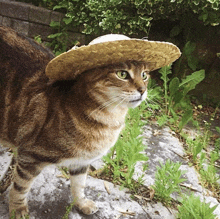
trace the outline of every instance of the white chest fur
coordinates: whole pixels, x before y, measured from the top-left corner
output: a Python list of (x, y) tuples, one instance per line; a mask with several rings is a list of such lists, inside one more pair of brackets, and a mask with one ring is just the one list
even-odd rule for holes
[[(121, 129), (120, 127), (120, 129), (113, 131), (115, 132), (110, 132), (107, 134), (103, 136), (102, 140), (98, 141), (100, 142), (94, 141), (95, 142), (90, 142), (90, 150), (84, 149), (79, 149), (76, 157), (66, 159), (62, 159), (58, 166), (67, 166), (65, 167), (75, 166), (76, 168), (80, 166), (86, 166), (90, 164), (96, 160), (99, 159), (105, 155), (106, 155), (109, 150), (116, 142), (120, 133)], [(92, 147), (92, 151), (91, 149)]]

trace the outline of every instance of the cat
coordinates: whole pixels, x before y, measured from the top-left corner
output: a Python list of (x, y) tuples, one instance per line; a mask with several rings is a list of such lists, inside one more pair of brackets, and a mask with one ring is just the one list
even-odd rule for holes
[(90, 164), (95, 160), (102, 157), (116, 142), (123, 127), (128, 108), (140, 105), (147, 97), (147, 85), (150, 76), (148, 62), (128, 61), (100, 67), (87, 70), (80, 74), (73, 80), (56, 81), (48, 78), (45, 74), (45, 69), (49, 61), (54, 58), (52, 53), (35, 42), (6, 27), (0, 26), (0, 125), (0, 143), (6, 147), (10, 147), (16, 151), (15, 156), (16, 163), (12, 185), (9, 194), (9, 213), (17, 219), (28, 214), (27, 195), (34, 180), (44, 167), (51, 164), (69, 167), (71, 186), (71, 192), (77, 208), (87, 215), (95, 213), (98, 209), (94, 202), (85, 198), (84, 191), (87, 173)]

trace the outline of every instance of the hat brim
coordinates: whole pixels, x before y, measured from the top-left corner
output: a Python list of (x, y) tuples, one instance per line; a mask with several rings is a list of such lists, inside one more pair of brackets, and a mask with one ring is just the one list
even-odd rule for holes
[(83, 72), (90, 69), (116, 63), (123, 62), (130, 60), (138, 61), (142, 61), (150, 63), (150, 70), (152, 71), (160, 68), (164, 66), (168, 65), (173, 62), (180, 57), (181, 53), (178, 47), (171, 43), (155, 41), (151, 41), (135, 39), (130, 39), (128, 40), (123, 40), (113, 41), (95, 44), (79, 47), (75, 49), (70, 50), (56, 57), (47, 64), (46, 70), (46, 74), (50, 79), (61, 80), (69, 80), (73, 79), (78, 75)]

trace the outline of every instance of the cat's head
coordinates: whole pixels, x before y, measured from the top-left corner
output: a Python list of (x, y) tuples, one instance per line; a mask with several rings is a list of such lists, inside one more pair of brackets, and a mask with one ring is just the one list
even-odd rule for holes
[(147, 96), (147, 86), (150, 75), (149, 74), (149, 66), (146, 62), (126, 61), (128, 62), (110, 65), (103, 67), (97, 68), (87, 71), (80, 75), (79, 81), (82, 80), (84, 81), (83, 85), (88, 95), (96, 100), (99, 104), (100, 108), (104, 109), (113, 110), (119, 107), (124, 108), (132, 108), (136, 107), (141, 104), (141, 102), (145, 100)]

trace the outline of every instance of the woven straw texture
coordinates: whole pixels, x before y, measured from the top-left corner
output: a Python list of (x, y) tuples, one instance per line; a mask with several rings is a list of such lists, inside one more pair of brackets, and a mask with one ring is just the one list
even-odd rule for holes
[(49, 62), (46, 68), (46, 74), (49, 78), (57, 80), (69, 80), (73, 79), (78, 75), (86, 70), (110, 64), (128, 61), (128, 60), (143, 61), (150, 63), (151, 71), (158, 69), (169, 64), (173, 62), (180, 57), (181, 53), (179, 49), (174, 44), (165, 42), (150, 41), (134, 39), (128, 40), (121, 40), (101, 43), (85, 46), (70, 50), (58, 56)]

